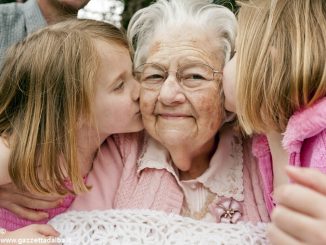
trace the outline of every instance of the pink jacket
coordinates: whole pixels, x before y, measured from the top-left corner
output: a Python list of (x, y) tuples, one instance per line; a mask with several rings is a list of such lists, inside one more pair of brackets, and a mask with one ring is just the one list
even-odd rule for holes
[[(97, 158), (94, 163), (94, 167), (88, 177), (87, 183), (92, 186), (92, 190), (85, 194), (77, 197), (71, 207), (72, 210), (91, 210), (98, 209), (103, 210), (112, 208), (145, 209), (150, 209), (164, 211), (168, 213), (173, 213), (180, 214), (184, 197), (183, 193), (178, 185), (174, 176), (164, 169), (145, 168), (139, 171), (137, 163), (142, 153), (144, 134), (127, 134), (108, 138), (106, 143), (102, 148)], [(244, 202), (244, 220), (256, 222), (257, 221), (269, 222), (269, 217), (265, 207), (261, 188), (262, 184), (255, 161), (251, 155), (251, 141), (244, 145), (243, 157), (244, 161), (243, 172)]]
[[(290, 118), (285, 132), (282, 144), (289, 154), (289, 164), (293, 166), (302, 167), (310, 167), (318, 169), (326, 174), (326, 98), (323, 98), (309, 108), (298, 111)], [(273, 202), (271, 195), (273, 191), (273, 179), (272, 160), (267, 140), (265, 136), (255, 136), (253, 143), (253, 153), (258, 159), (259, 168), (262, 176), (264, 189), (264, 197), (268, 211), (271, 212), (275, 204)]]

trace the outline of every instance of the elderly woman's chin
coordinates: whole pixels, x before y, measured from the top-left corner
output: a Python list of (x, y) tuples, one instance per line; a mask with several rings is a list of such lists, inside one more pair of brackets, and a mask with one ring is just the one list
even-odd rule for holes
[(194, 118), (191, 117), (187, 118), (181, 118), (177, 120), (167, 120), (160, 118), (155, 123), (149, 124), (144, 122), (144, 125), (149, 134), (158, 141), (164, 146), (168, 148), (171, 147), (176, 147), (182, 145), (186, 145), (188, 142), (193, 140), (196, 134), (197, 128)]

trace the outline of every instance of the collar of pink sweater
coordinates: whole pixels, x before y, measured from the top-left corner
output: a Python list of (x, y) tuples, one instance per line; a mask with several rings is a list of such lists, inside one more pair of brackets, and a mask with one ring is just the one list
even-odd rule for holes
[[(195, 181), (201, 183), (205, 187), (218, 196), (231, 197), (238, 201), (243, 201), (244, 198), (243, 193), (243, 165), (242, 144), (241, 137), (230, 127), (222, 128), (219, 133), (220, 140), (216, 151), (211, 159), (209, 167), (203, 174), (195, 179)], [(145, 168), (156, 169), (164, 169), (171, 173), (175, 178), (180, 187), (184, 184), (179, 180), (178, 171), (173, 164), (169, 152), (159, 143), (152, 137), (147, 138), (142, 156), (138, 161), (138, 168), (137, 173), (139, 177), (141, 173)]]

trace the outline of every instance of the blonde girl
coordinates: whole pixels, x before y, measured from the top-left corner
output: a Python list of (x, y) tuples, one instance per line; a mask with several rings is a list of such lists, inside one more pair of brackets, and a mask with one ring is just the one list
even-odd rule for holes
[[(236, 44), (237, 54), (226, 66), (224, 70), (224, 86), (226, 98), (226, 108), (232, 111), (236, 111), (241, 125), (248, 134), (260, 134), (254, 137), (253, 153), (257, 157), (263, 180), (266, 205), (271, 214), (276, 202), (274, 192), (278, 187), (288, 183), (289, 179), (285, 169), (286, 165), (315, 168), (325, 173), (326, 169), (326, 62), (326, 2), (322, 0), (252, 0), (242, 2), (239, 14), (239, 33)], [(312, 222), (309, 218), (315, 218), (309, 210), (309, 205), (305, 205), (308, 200), (303, 198), (304, 202), (288, 202), (288, 206), (279, 207), (273, 215), (273, 221), (277, 221), (283, 231), (277, 234), (277, 239), (292, 238), (288, 240), (277, 240), (278, 244), (298, 244), (304, 242), (316, 244), (317, 240), (325, 235), (318, 236), (318, 231), (311, 226)], [(297, 181), (302, 178), (300, 174), (292, 174), (293, 170), (288, 170), (289, 176)], [(307, 219), (301, 217), (306, 214), (312, 215)], [(303, 230), (311, 232), (309, 237)], [(301, 183), (312, 182), (300, 180)], [(302, 229), (309, 226), (313, 229)], [(288, 197), (296, 194), (288, 193)], [(319, 211), (318, 217), (323, 217)]]
[[(50, 195), (57, 194), (66, 196), (57, 208), (46, 210), (48, 217), (41, 222), (45, 223), (52, 217), (65, 211), (70, 205), (75, 195), (85, 192), (89, 189), (84, 180), (92, 166), (93, 160), (100, 146), (112, 134), (140, 131), (143, 128), (139, 108), (139, 84), (133, 77), (129, 46), (123, 33), (112, 25), (92, 20), (70, 20), (40, 30), (14, 46), (8, 51), (0, 78), (0, 185), (12, 182), (21, 190), (31, 193)], [(20, 218), (6, 209), (0, 209), (0, 227), (10, 231), (34, 223), (31, 221)], [(35, 225), (31, 227), (35, 230)]]

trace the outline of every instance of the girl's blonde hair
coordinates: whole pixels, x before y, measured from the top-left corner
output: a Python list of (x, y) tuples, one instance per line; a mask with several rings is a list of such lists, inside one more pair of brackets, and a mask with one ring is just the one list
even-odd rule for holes
[[(9, 172), (13, 182), (21, 189), (33, 192), (48, 193), (53, 192), (63, 194), (71, 191), (77, 193), (87, 190), (80, 172), (77, 154), (77, 136), (78, 122), (82, 118), (94, 123), (91, 109), (94, 93), (94, 84), (100, 62), (99, 54), (95, 47), (95, 40), (103, 40), (113, 45), (117, 45), (129, 48), (125, 35), (117, 28), (109, 24), (92, 20), (80, 20), (74, 19), (45, 28), (31, 35), (8, 50), (3, 69), (0, 76), (0, 135), (8, 139), (11, 154), (9, 166)], [(64, 181), (68, 179), (73, 186), (71, 190)]]
[(238, 53), (237, 62), (237, 108), (239, 115), (239, 121), (247, 133), (265, 133), (271, 130), (283, 132), (291, 115), (297, 110), (310, 106), (326, 94), (326, 0), (250, 0), (242, 3), (238, 16), (239, 26), (239, 34), (237, 38), (237, 49)]

